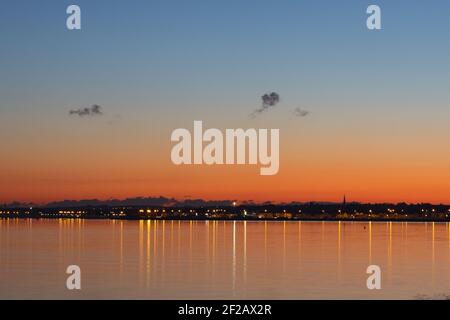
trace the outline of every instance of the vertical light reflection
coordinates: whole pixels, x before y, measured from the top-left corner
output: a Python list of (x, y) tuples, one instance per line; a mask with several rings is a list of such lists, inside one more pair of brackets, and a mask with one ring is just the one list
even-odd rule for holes
[(177, 256), (179, 262), (181, 250), (181, 222), (182, 221), (178, 220), (178, 224), (177, 241)]
[(434, 286), (435, 280), (435, 222), (432, 222), (432, 283)]
[(82, 242), (82, 252), (85, 252), (85, 243), (84, 230), (86, 230), (85, 225), (85, 219), (82, 219), (81, 222), (81, 227), (83, 234), (81, 244)]
[(434, 265), (435, 257), (435, 222), (432, 222), (432, 259)]
[(158, 236), (158, 220), (154, 220), (153, 223), (153, 264), (156, 268), (156, 261), (158, 261), (157, 254), (157, 241), (156, 237)]
[(233, 296), (235, 296), (236, 290), (236, 221), (233, 221), (233, 225), (232, 244), (233, 248), (232, 253), (232, 292)]
[(162, 268), (161, 267), (162, 272), (161, 273), (161, 277), (164, 284), (165, 282), (165, 273), (166, 275), (165, 269), (165, 265), (166, 261), (165, 256), (165, 226), (166, 222), (164, 219), (162, 222), (162, 256), (161, 260)]
[(243, 274), (244, 282), (244, 292), (246, 292), (247, 276), (247, 221), (244, 221), (244, 258), (243, 268), (244, 276)]
[(173, 255), (174, 238), (174, 234), (173, 236), (174, 230), (174, 220), (171, 220), (170, 237), (170, 251)]
[(206, 235), (205, 239), (206, 239), (205, 243), (206, 259), (206, 267), (208, 271), (210, 267), (210, 228), (210, 221), (205, 221), (205, 229)]
[(77, 256), (79, 260), (81, 257), (81, 253), (82, 253), (81, 249), (81, 245), (82, 241), (81, 240), (82, 236), (81, 221), (82, 220), (78, 219), (76, 220), (77, 228)]
[(216, 231), (217, 221), (214, 220), (212, 223), (213, 224), (212, 227), (212, 262), (211, 261), (212, 267), (212, 278), (214, 281), (215, 277), (215, 260), (216, 242)]
[(124, 264), (123, 255), (123, 221), (120, 221), (120, 245), (119, 243), (120, 250), (119, 248), (120, 254), (120, 266), (119, 264), (120, 279), (124, 278), (123, 277), (123, 262)]
[(388, 271), (389, 281), (391, 280), (392, 264), (392, 222), (389, 222), (389, 240), (388, 257)]
[(153, 268), (156, 272), (158, 269), (158, 246), (157, 242), (158, 238), (158, 220), (153, 220), (153, 256), (152, 254), (153, 260), (152, 258), (153, 264)]
[(162, 222), (162, 253), (163, 261), (164, 263), (165, 253), (165, 226), (166, 222), (164, 219)]
[(301, 259), (302, 255), (302, 223), (300, 220), (298, 223), (298, 258), (300, 259), (298, 259), (300, 267), (301, 269), (302, 261)]
[[(0, 248), (4, 248), (4, 246), (2, 246), (2, 241), (4, 232), (3, 227), (4, 229), (3, 224), (3, 218), (0, 218)], [(0, 255), (0, 265), (1, 267), (2, 256), (1, 252)]]
[(192, 244), (193, 238), (192, 240), (193, 234), (192, 236), (193, 228), (193, 222), (191, 219), (189, 222), (189, 266), (190, 274), (189, 272), (190, 278), (192, 278), (193, 266), (193, 248)]
[[(7, 270), (9, 271), (10, 267), (10, 241), (9, 230), (10, 218), (7, 218), (5, 222), (6, 231), (6, 235), (5, 239), (6, 245), (5, 244), (6, 250), (5, 249), (6, 252), (5, 261)], [(3, 254), (4, 251), (2, 251)], [(3, 248), (1, 249), (4, 250)]]
[(223, 221), (223, 248), (225, 252), (226, 248), (226, 238), (227, 240), (226, 231), (226, 226), (227, 222), (225, 221)]
[(405, 222), (405, 247), (404, 245), (405, 249), (405, 254), (408, 255), (408, 222)]
[(283, 221), (283, 272), (287, 271), (286, 270), (286, 221)]
[(138, 261), (139, 268), (139, 284), (142, 285), (142, 279), (144, 264), (144, 222), (143, 220), (139, 220), (139, 230), (138, 228), (139, 236), (139, 263)]
[(449, 266), (450, 264), (450, 222), (447, 222), (448, 238), (448, 244), (449, 254), (448, 252), (449, 260)]
[(190, 224), (189, 227), (189, 248), (191, 256), (192, 258), (192, 236), (193, 226), (193, 222), (192, 220), (188, 223)]
[(267, 221), (264, 221), (264, 258), (265, 268), (267, 265)]
[(74, 229), (75, 219), (71, 219), (69, 221), (69, 225), (70, 231), (69, 233), (70, 237), (69, 248), (72, 253), (73, 251), (75, 240), (75, 234)]
[(151, 220), (147, 220), (147, 234), (146, 253), (146, 285), (147, 289), (150, 285), (151, 269)]
[(325, 223), (323, 220), (321, 223), (321, 235), (320, 250), (320, 254), (322, 258), (324, 253), (325, 239)]
[(324, 244), (325, 236), (325, 221), (322, 221), (321, 224), (321, 235), (322, 239), (321, 239), (322, 241), (321, 242), (322, 246)]
[(341, 277), (341, 221), (338, 221), (338, 280), (340, 283)]
[(60, 265), (63, 265), (63, 231), (64, 225), (63, 219), (59, 218), (58, 221), (58, 228), (59, 232), (58, 236), (59, 242), (58, 240), (58, 245), (59, 261)]
[(392, 254), (391, 249), (392, 251), (392, 222), (390, 222), (388, 223), (389, 229), (389, 235), (388, 250), (389, 258), (390, 258)]
[(370, 221), (369, 224), (369, 265), (372, 265), (372, 221)]
[(404, 233), (404, 223), (402, 220), (401, 225), (401, 238), (403, 241)]
[[(27, 218), (25, 221), (25, 225), (27, 230), (28, 240), (27, 238), (28, 246), (29, 249), (28, 252), (29, 257), (28, 258), (30, 262), (31, 267), (33, 267), (33, 247), (34, 241), (33, 243), (32, 224), (32, 219)], [(2, 232), (0, 227), (0, 233)], [(0, 247), (1, 249), (1, 245), (0, 243)], [(1, 217), (0, 219), (1, 221)], [(0, 257), (1, 259), (1, 255)]]

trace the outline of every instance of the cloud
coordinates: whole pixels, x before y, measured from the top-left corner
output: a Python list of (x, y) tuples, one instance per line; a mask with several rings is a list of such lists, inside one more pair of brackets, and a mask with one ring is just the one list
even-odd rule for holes
[(302, 108), (297, 108), (293, 110), (294, 115), (298, 117), (305, 117), (309, 115), (310, 113), (309, 111), (301, 109)]
[(69, 115), (77, 115), (81, 117), (88, 116), (90, 116), (103, 115), (102, 108), (100, 105), (95, 104), (88, 108), (83, 108), (69, 111)]
[(273, 92), (270, 94), (266, 94), (262, 96), (263, 107), (267, 108), (271, 106), (275, 106), (280, 100), (280, 98), (279, 94)]
[(252, 114), (252, 116), (255, 116), (262, 113), (266, 111), (270, 108), (276, 106), (280, 101), (280, 96), (277, 92), (273, 92), (269, 94), (265, 94), (261, 97), (262, 103), (261, 107), (255, 110)]

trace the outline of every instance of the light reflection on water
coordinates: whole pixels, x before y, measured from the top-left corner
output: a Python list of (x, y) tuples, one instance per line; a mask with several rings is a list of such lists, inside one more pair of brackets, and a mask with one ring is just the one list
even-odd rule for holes
[[(448, 223), (330, 222), (154, 221), (47, 220), (29, 220), (9, 219), (0, 221), (0, 298), (34, 298), (153, 299), (369, 299), (391, 298), (412, 299), (422, 295), (434, 297), (450, 294), (450, 229)], [(82, 290), (78, 292), (68, 291), (65, 287), (67, 265), (78, 264), (82, 271)], [(366, 268), (372, 264), (380, 265), (382, 272), (382, 289), (371, 291), (366, 288)]]

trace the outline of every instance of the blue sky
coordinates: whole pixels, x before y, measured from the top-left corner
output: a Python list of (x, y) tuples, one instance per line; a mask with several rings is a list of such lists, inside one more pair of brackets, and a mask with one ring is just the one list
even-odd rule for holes
[[(127, 104), (127, 108), (157, 108), (170, 107), (179, 109), (192, 104), (206, 108), (214, 108), (215, 101), (225, 101), (228, 108), (242, 109), (255, 97), (268, 90), (279, 90), (288, 101), (299, 101), (307, 105), (323, 105), (340, 98), (355, 107), (370, 94), (375, 100), (381, 96), (401, 100), (406, 93), (414, 101), (426, 97), (421, 91), (428, 88), (437, 101), (447, 98), (450, 45), (446, 38), (450, 25), (448, 15), (450, 4), (445, 1), (433, 1), (433, 6), (424, 1), (346, 1), (339, 4), (335, 1), (73, 1), (20, 1), (3, 1), (0, 16), (0, 36), (4, 45), (0, 53), (2, 74), (0, 89), (2, 107), (16, 106), (27, 107), (32, 103), (51, 106), (73, 104), (85, 105), (101, 99), (106, 104)], [(377, 3), (382, 9), (383, 31), (370, 33), (365, 27), (365, 9), (369, 3)], [(82, 9), (82, 31), (70, 32), (65, 29), (65, 7), (76, 2)]]
[[(117, 180), (117, 189), (128, 178), (132, 181), (149, 167), (148, 181), (176, 182), (176, 173), (169, 168), (156, 178), (150, 177), (150, 170), (168, 165), (169, 133), (175, 128), (192, 126), (193, 120), (204, 120), (209, 127), (227, 128), (248, 127), (282, 128), (282, 163), (292, 168), (306, 164), (302, 154), (312, 154), (315, 158), (310, 178), (336, 183), (334, 164), (341, 163), (351, 174), (362, 175), (352, 169), (356, 163), (371, 163), (360, 168), (361, 172), (373, 172), (373, 166), (382, 161), (394, 173), (411, 158), (410, 167), (404, 169), (404, 174), (435, 165), (434, 174), (448, 169), (449, 152), (445, 148), (450, 131), (448, 120), (450, 116), (450, 42), (448, 38), (450, 27), (450, 1), (300, 1), (187, 0), (133, 1), (104, 0), (56, 1), (2, 0), (0, 11), (0, 134), (5, 140), (4, 151), (24, 157), (0, 160), (0, 165), (6, 169), (0, 176), (3, 181), (22, 183), (34, 193), (34, 182), (52, 178), (56, 194), (45, 194), (46, 199), (58, 200), (63, 189), (58, 176), (69, 177), (73, 183), (104, 181), (111, 172), (106, 169), (79, 182), (81, 167), (71, 175), (81, 160), (77, 157), (99, 151), (102, 155), (93, 160), (92, 167), (98, 168), (124, 150), (120, 163), (136, 161), (125, 157), (125, 153), (135, 155), (143, 149), (160, 150), (161, 157), (151, 163), (143, 156), (141, 170)], [(261, 104), (260, 96), (273, 90), (280, 94), (281, 102), (276, 108), (254, 119), (248, 116)], [(80, 5), (82, 12), (82, 31), (66, 30), (66, 7), (71, 4)], [(382, 31), (369, 31), (366, 27), (366, 9), (369, 4), (380, 5), (382, 13)], [(104, 116), (89, 120), (69, 116), (68, 110), (88, 107), (94, 104), (103, 106)], [(59, 159), (26, 160), (29, 152), (50, 154), (59, 153)], [(295, 120), (291, 111), (297, 107), (310, 111), (307, 117)], [(342, 197), (342, 189), (335, 191), (334, 186), (319, 191), (331, 197)], [(443, 179), (436, 176), (430, 190), (444, 190)], [(292, 169), (285, 177), (303, 176), (304, 171)], [(386, 153), (395, 160), (377, 159), (377, 155)], [(352, 160), (341, 150), (352, 150)], [(109, 168), (121, 171), (120, 164), (116, 163)], [(423, 183), (424, 176), (417, 180), (418, 189)], [(329, 171), (326, 177), (315, 175)], [(427, 152), (415, 154), (423, 147)], [(432, 160), (427, 154), (437, 154)], [(38, 200), (45, 196), (35, 195)]]

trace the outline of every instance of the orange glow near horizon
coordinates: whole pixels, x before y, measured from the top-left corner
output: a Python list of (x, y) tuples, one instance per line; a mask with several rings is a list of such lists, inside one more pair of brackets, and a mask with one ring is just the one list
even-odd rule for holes
[[(394, 164), (358, 159), (354, 162), (343, 159), (328, 164), (323, 158), (306, 158), (298, 160), (301, 165), (295, 166), (296, 160), (282, 158), (279, 174), (275, 176), (259, 176), (259, 166), (175, 166), (162, 157), (141, 155), (134, 158), (133, 162), (128, 162), (123, 159), (112, 159), (107, 162), (100, 155), (90, 161), (82, 162), (72, 169), (70, 162), (58, 166), (54, 163), (48, 163), (48, 167), (30, 168), (3, 179), (0, 201), (4, 202), (15, 201), (41, 203), (63, 200), (100, 199), (158, 196), (173, 197), (178, 199), (193, 198), (202, 198), (208, 200), (237, 199), (242, 200), (286, 202), (293, 201), (341, 201), (345, 193), (350, 201), (373, 202), (417, 202), (450, 203), (448, 191), (450, 176), (449, 171), (440, 170), (439, 166), (427, 169), (413, 163)], [(146, 158), (153, 161), (146, 162)]]
[[(181, 10), (171, 1), (135, 1), (116, 1), (106, 9), (102, 1), (82, 1), (91, 18), (83, 30), (67, 30), (60, 2), (36, 5), (26, 14), (24, 1), (2, 1), (0, 36), (2, 43), (0, 77), (0, 205), (14, 202), (42, 204), (55, 201), (96, 199), (102, 200), (160, 196), (178, 199), (231, 200), (262, 202), (342, 201), (344, 194), (350, 202), (450, 204), (450, 125), (450, 44), (445, 40), (450, 29), (450, 1), (440, 1), (440, 5), (409, 5), (407, 14), (400, 1), (382, 1), (391, 21), (382, 32), (367, 30), (365, 10), (361, 4), (334, 5), (320, 1), (288, 1), (283, 6), (273, 2), (257, 6), (247, 0), (234, 3), (210, 1), (188, 5), (181, 1)], [(171, 160), (171, 136), (175, 129), (185, 129), (199, 137), (208, 129), (218, 129), (223, 134), (228, 129), (279, 130), (279, 172), (273, 176), (260, 176), (261, 165), (174, 165)], [(202, 121), (202, 131), (194, 128), (196, 121)]]
[[(319, 129), (306, 126), (300, 130), (311, 131), (307, 134), (299, 131), (294, 125), (281, 127), (280, 154), (280, 170), (276, 176), (260, 176), (259, 171), (260, 165), (225, 165), (175, 166), (170, 159), (171, 146), (169, 130), (165, 130), (163, 135), (157, 127), (145, 135), (140, 134), (144, 129), (129, 125), (120, 129), (128, 134), (122, 135), (112, 129), (95, 131), (86, 126), (83, 133), (79, 133), (75, 142), (68, 146), (67, 142), (70, 129), (60, 128), (61, 134), (56, 136), (49, 132), (45, 139), (29, 144), (29, 140), (19, 139), (6, 151), (10, 156), (0, 158), (0, 166), (5, 169), (0, 172), (0, 202), (5, 203), (14, 201), (40, 203), (65, 200), (98, 199), (120, 199), (138, 197), (201, 198), (207, 200), (252, 200), (257, 202), (324, 201), (341, 201), (344, 193), (350, 201), (369, 202), (450, 203), (449, 189), (450, 185), (450, 152), (440, 147), (437, 137), (442, 137), (441, 133), (425, 137), (406, 131), (402, 137), (391, 137), (389, 132), (383, 135), (360, 129), (357, 135), (352, 132), (340, 131), (332, 139), (330, 133), (321, 133)], [(97, 137), (94, 142), (87, 139), (93, 135)]]

